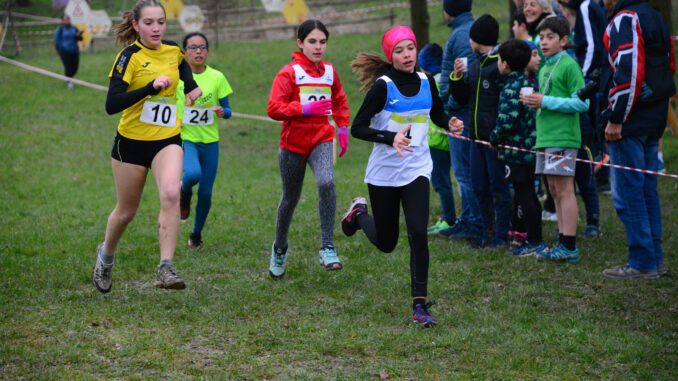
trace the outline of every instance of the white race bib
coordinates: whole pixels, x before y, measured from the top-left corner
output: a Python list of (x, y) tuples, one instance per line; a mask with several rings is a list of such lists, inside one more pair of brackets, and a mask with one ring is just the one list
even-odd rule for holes
[(428, 115), (416, 115), (404, 116), (393, 113), (388, 123), (388, 130), (396, 133), (410, 126), (411, 128), (405, 136), (411, 140), (409, 147), (415, 147), (420, 146), (423, 142), (424, 138), (426, 138), (428, 130)]
[(176, 106), (173, 98), (153, 96), (147, 99), (144, 103), (140, 118), (140, 122), (166, 127), (175, 127), (177, 115)]
[(331, 88), (323, 86), (315, 87), (317, 86), (299, 86), (300, 95), (300, 103), (303, 105), (312, 102), (327, 99), (331, 99)]
[(212, 106), (198, 105), (194, 105), (194, 107), (190, 107), (186, 106), (184, 109), (183, 124), (188, 125), (203, 126), (212, 125), (214, 122), (214, 113), (212, 110)]

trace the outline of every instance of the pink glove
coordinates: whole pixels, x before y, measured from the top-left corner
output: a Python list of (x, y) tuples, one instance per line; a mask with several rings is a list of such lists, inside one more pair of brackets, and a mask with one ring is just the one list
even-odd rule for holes
[(339, 127), (338, 132), (338, 136), (341, 149), (340, 154), (339, 152), (339, 157), (342, 157), (345, 152), (346, 152), (348, 145), (348, 132), (347, 127)]
[(302, 111), (303, 115), (308, 116), (315, 116), (330, 115), (332, 107), (331, 99), (325, 99), (321, 100), (307, 103), (302, 106)]

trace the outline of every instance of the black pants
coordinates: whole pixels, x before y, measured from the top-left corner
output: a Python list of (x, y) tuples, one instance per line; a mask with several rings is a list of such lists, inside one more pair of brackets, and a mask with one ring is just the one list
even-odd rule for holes
[(79, 63), (79, 53), (59, 53), (61, 59), (65, 69), (65, 76), (73, 78), (78, 69)]
[(531, 164), (527, 165), (510, 163), (511, 174), (508, 180), (512, 183), (514, 190), (514, 217), (522, 221), (527, 235), (527, 241), (532, 244), (539, 244), (542, 240), (542, 233), (541, 206), (535, 190), (535, 165)]
[(395, 249), (399, 235), (399, 226), (400, 208), (401, 202), (405, 218), (410, 246), (410, 257), (411, 289), (413, 297), (426, 297), (427, 289), (429, 262), (429, 254), (427, 236), (427, 226), (429, 215), (429, 180), (424, 177), (419, 177), (411, 183), (401, 187), (391, 187), (368, 185), (370, 200), (373, 216), (366, 213), (358, 216), (357, 221), (367, 237), (379, 250), (388, 253)]

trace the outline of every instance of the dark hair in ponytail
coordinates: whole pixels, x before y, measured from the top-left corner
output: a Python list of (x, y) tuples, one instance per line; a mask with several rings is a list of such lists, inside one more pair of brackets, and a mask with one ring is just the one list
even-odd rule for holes
[(182, 47), (184, 49), (186, 49), (188, 40), (193, 37), (198, 36), (204, 39), (207, 47), (208, 52), (209, 50), (209, 43), (207, 38), (203, 33), (199, 32), (191, 32), (185, 36), (183, 40)]
[(163, 4), (158, 0), (138, 0), (132, 11), (128, 11), (123, 14), (122, 22), (114, 27), (114, 33), (116, 40), (117, 46), (125, 46), (131, 44), (138, 38), (138, 34), (133, 26), (133, 21), (138, 23), (139, 21), (141, 10), (147, 7), (161, 7), (166, 14)]
[(320, 21), (311, 19), (312, 20), (307, 20), (300, 24), (297, 30), (297, 38), (303, 42), (306, 37), (314, 30), (317, 29), (324, 33), (328, 40), (330, 36), (328, 31), (324, 24)]
[(357, 54), (356, 58), (351, 63), (352, 71), (357, 75), (359, 82), (363, 85), (360, 89), (360, 92), (366, 92), (373, 86), (377, 79), (392, 69), (392, 64), (384, 60), (379, 56), (375, 54), (365, 53), (362, 52)]

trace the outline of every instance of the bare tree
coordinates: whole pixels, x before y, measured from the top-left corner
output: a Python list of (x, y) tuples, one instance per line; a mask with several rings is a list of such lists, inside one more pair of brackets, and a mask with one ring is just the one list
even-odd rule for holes
[(420, 50), (424, 46), (429, 43), (429, 30), (430, 20), (427, 7), (427, 0), (410, 0), (411, 10), (411, 19), (414, 33), (417, 40), (417, 45)]

